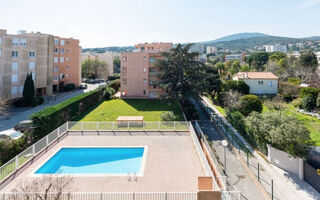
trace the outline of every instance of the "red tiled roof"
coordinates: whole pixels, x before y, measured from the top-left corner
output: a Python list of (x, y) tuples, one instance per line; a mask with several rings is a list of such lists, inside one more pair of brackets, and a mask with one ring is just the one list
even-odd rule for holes
[(239, 77), (237, 78), (240, 79), (278, 79), (278, 77), (271, 72), (238, 72), (235, 76)]

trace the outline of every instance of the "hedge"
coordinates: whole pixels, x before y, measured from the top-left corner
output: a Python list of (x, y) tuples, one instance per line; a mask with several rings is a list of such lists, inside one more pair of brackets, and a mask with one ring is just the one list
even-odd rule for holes
[(74, 120), (77, 116), (99, 103), (103, 100), (103, 95), (105, 88), (103, 87), (90, 92), (78, 95), (63, 102), (54, 106), (49, 107), (42, 110), (38, 112), (33, 114), (30, 119), (32, 120), (35, 126), (34, 139), (37, 140), (41, 138), (57, 128), (66, 122)]

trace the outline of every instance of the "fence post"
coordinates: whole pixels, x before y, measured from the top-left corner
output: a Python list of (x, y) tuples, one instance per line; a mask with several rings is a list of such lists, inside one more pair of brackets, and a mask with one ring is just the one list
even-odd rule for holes
[(15, 160), (15, 168), (17, 171), (19, 164), (18, 155), (17, 157), (16, 155)]
[(159, 123), (158, 128), (160, 132), (160, 121), (157, 123)]
[(258, 180), (260, 183), (260, 164), (258, 162)]
[(49, 143), (49, 139), (47, 134), (46, 139), (46, 145), (47, 147)]
[(247, 165), (249, 168), (249, 153), (247, 151)]
[(133, 200), (135, 200), (135, 192), (133, 192)]
[(60, 127), (58, 127), (57, 130), (57, 136), (59, 139), (60, 135)]
[(142, 122), (143, 126), (143, 131), (145, 131), (145, 122)]
[(176, 132), (176, 121), (174, 121), (174, 129)]
[(104, 199), (103, 198), (103, 194), (101, 192), (100, 194), (100, 200)]
[(83, 131), (83, 122), (79, 123), (81, 124), (81, 131)]
[(166, 191), (165, 193), (165, 200), (166, 200), (168, 199), (168, 195)]
[(111, 122), (112, 124), (112, 131), (114, 131), (114, 123), (116, 122)]
[(99, 122), (96, 122), (96, 130), (97, 132), (99, 130), (98, 126), (99, 128)]
[(273, 178), (271, 181), (271, 199), (273, 200), (274, 198), (274, 196), (273, 191), (274, 193), (273, 188)]
[(128, 132), (130, 129), (130, 123), (128, 121)]
[(35, 155), (35, 145), (33, 143), (32, 148), (32, 154), (34, 158)]

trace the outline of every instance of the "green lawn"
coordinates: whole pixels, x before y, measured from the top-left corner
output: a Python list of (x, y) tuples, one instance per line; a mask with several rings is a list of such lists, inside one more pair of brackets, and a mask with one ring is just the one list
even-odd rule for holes
[(105, 101), (89, 111), (83, 115), (79, 117), (79, 121), (116, 121), (119, 116), (143, 116), (145, 121), (161, 121), (160, 116), (162, 112), (169, 111), (173, 111), (177, 117), (176, 121), (184, 121), (183, 115), (178, 103), (177, 102), (173, 103), (169, 103), (164, 101), (159, 100), (137, 99), (124, 100), (120, 99), (114, 99), (116, 100)]

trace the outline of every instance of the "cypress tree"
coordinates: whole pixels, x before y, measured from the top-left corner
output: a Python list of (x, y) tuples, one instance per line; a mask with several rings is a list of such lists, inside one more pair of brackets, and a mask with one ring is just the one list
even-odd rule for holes
[(23, 94), (23, 98), (26, 105), (31, 105), (31, 104), (34, 99), (35, 95), (35, 91), (34, 82), (32, 76), (31, 72), (29, 75), (28, 73), (26, 79), (24, 83)]

